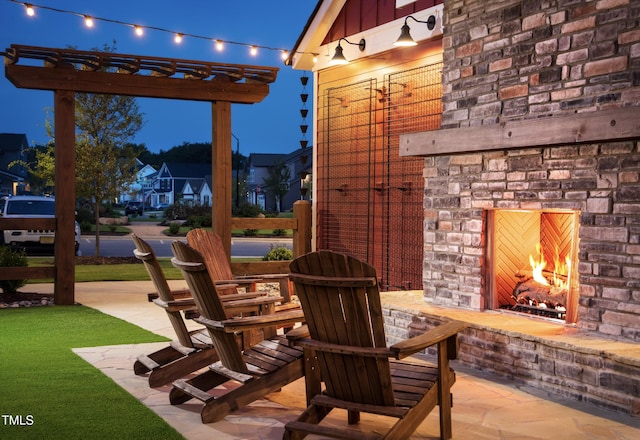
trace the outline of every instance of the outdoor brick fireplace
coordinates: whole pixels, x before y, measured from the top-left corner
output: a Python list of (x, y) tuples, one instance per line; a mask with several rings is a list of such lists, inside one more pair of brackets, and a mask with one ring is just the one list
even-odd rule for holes
[[(635, 305), (640, 269), (631, 264), (640, 249), (640, 224), (637, 181), (640, 168), (640, 157), (636, 141), (570, 146), (518, 149), (432, 157), (425, 158), (425, 226), (424, 295), (430, 301), (437, 304), (481, 310), (500, 308), (501, 303), (497, 280), (488, 241), (497, 232), (488, 230), (492, 220), (502, 212), (534, 212), (541, 216), (562, 213), (579, 223), (566, 234), (577, 237), (568, 245), (579, 250), (573, 256), (577, 279), (572, 288), (578, 295), (574, 318), (569, 319), (581, 328), (638, 341), (640, 337), (638, 326), (640, 306)], [(538, 231), (533, 237), (522, 237), (520, 245), (527, 257), (540, 238)], [(521, 225), (527, 220), (516, 220), (516, 224)], [(522, 269), (519, 261), (515, 271)]]

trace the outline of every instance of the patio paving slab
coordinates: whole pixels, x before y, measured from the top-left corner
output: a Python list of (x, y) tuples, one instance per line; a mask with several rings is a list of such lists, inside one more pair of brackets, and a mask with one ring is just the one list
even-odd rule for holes
[[(454, 386), (453, 429), (455, 439), (559, 439), (630, 440), (640, 438), (640, 419), (608, 411), (586, 403), (553, 399), (534, 390), (521, 387), (502, 379), (453, 364), (457, 374), (457, 381)], [(170, 406), (168, 396), (170, 387), (150, 389), (146, 378), (133, 374), (132, 364), (140, 353), (149, 353), (166, 343), (79, 348), (73, 351), (100, 370), (164, 419), (187, 439), (215, 438), (220, 440), (235, 439), (281, 439), (284, 431), (284, 424), (296, 418), (305, 406), (304, 383), (301, 379), (215, 423), (201, 424), (199, 412), (200, 404), (188, 402), (177, 406)], [(78, 302), (170, 338), (174, 335), (164, 312), (146, 299), (146, 293), (152, 291), (151, 282), (130, 282), (76, 283), (76, 298)], [(432, 439), (438, 436), (438, 418), (436, 410), (427, 418), (411, 438), (416, 439)], [(388, 425), (383, 417), (364, 416), (362, 425), (377, 431)], [(186, 288), (184, 281), (171, 281), (171, 288)], [(344, 418), (334, 418), (329, 422), (340, 424)], [(413, 307), (406, 296), (404, 306)], [(198, 327), (195, 323), (189, 321), (189, 326)], [(47, 285), (40, 285), (44, 292)]]

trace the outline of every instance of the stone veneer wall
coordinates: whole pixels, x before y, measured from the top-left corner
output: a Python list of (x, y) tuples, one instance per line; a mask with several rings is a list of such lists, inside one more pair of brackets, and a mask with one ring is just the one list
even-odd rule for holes
[[(622, 142), (544, 147), (426, 157), (425, 164), (424, 294), (427, 300), (440, 304), (481, 310), (486, 307), (484, 222), (486, 209), (507, 208), (536, 209), (576, 209), (581, 211), (579, 270), (580, 292), (578, 324), (582, 328), (640, 342), (640, 146), (637, 140)], [(443, 104), (442, 129), (496, 124), (506, 120), (551, 117), (562, 114), (630, 106), (640, 106), (640, 3), (627, 0), (561, 1), (514, 1), (453, 0), (444, 2)]]
[(423, 276), (425, 298), (437, 304), (482, 310), (486, 308), (485, 253), (485, 214), (487, 209), (567, 209), (580, 210), (579, 249), (579, 292), (578, 327), (640, 342), (640, 141), (605, 144), (523, 149), (426, 158), (425, 163), (425, 227), (424, 236), (425, 256)]
[[(459, 348), (458, 362), (475, 369), (487, 371), (556, 396), (590, 403), (640, 418), (640, 363), (638, 359), (628, 358), (599, 350), (575, 346), (541, 337), (501, 330), (479, 325), (469, 324), (468, 328), (459, 335)], [(387, 337), (389, 345), (424, 332), (442, 323), (442, 318), (386, 305), (383, 310)], [(431, 349), (426, 354), (435, 355), (435, 351)], [(455, 407), (455, 390), (454, 386), (454, 403)]]

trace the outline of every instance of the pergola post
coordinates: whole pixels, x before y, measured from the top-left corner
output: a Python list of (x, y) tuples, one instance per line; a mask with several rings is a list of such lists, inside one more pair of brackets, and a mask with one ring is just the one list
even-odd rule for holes
[(212, 221), (212, 228), (222, 239), (226, 255), (231, 255), (231, 229), (232, 207), (232, 159), (231, 136), (231, 103), (224, 101), (212, 102)]
[(54, 93), (54, 123), (55, 145), (55, 175), (56, 201), (55, 205), (56, 221), (56, 237), (54, 251), (55, 263), (54, 301), (56, 305), (73, 305), (75, 300), (74, 292), (75, 272), (75, 211), (76, 189), (75, 171), (76, 167), (75, 156), (75, 95), (73, 91), (57, 90)]

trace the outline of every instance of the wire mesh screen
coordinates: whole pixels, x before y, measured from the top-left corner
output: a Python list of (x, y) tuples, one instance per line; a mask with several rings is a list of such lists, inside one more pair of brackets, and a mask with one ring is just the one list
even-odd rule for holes
[(383, 252), (386, 256), (383, 261), (383, 272), (388, 283), (387, 289), (422, 289), (423, 235), (424, 220), (423, 209), (423, 160), (416, 158), (404, 158), (399, 156), (399, 134), (439, 129), (442, 109), (441, 102), (441, 75), (442, 65), (438, 63), (388, 75), (385, 82), (385, 86), (388, 92), (386, 109), (387, 121), (386, 133), (388, 158), (387, 163), (388, 194), (386, 198), (385, 215), (389, 227), (384, 227)]
[(316, 198), (318, 226), (318, 248), (344, 252), (365, 260), (376, 267), (382, 287), (388, 290), (399, 289), (420, 289), (422, 284), (423, 234), (423, 162), (420, 158), (399, 158), (399, 134), (436, 129), (440, 126), (441, 104), (441, 64), (422, 67), (385, 76), (381, 84), (374, 79), (325, 90), (320, 97), (318, 112)]
[(322, 97), (322, 107), (319, 121), (321, 125), (318, 136), (318, 196), (319, 248), (348, 253), (362, 259), (368, 260), (370, 217), (369, 195), (371, 168), (371, 153), (375, 127), (372, 123), (372, 97), (375, 92), (375, 81), (368, 80), (343, 87), (328, 89)]

